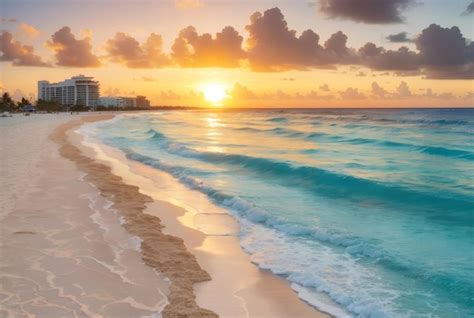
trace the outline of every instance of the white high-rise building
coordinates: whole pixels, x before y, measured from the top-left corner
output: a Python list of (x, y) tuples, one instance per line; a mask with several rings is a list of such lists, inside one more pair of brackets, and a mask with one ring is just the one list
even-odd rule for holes
[(49, 101), (55, 101), (63, 105), (81, 105), (91, 107), (97, 107), (100, 96), (100, 86), (98, 81), (94, 81), (92, 77), (88, 77), (83, 75), (79, 75), (54, 84), (44, 80), (38, 82), (38, 99)]

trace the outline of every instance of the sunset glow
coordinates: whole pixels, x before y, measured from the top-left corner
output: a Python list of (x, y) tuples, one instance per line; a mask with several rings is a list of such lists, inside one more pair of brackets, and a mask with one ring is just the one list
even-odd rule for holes
[(228, 97), (225, 87), (223, 85), (215, 83), (211, 83), (204, 86), (203, 90), (204, 98), (210, 103), (214, 106), (221, 106), (223, 101)]
[(131, 1), (121, 0), (59, 1), (3, 0), (2, 5), (1, 30), (0, 91), (8, 91), (17, 101), (23, 97), (36, 100), (38, 79), (57, 82), (79, 74), (89, 76), (100, 82), (101, 96), (147, 96), (153, 105), (245, 107), (400, 107), (464, 107), (474, 105), (473, 79), (474, 71), (472, 13), (467, 0), (440, 1), (430, 0), (423, 1), (405, 0), (373, 1), (359, 8), (355, 1), (337, 0), (309, 0), (293, 1), (279, 0), (245, 1), (169, 0), (157, 1), (147, 0)]

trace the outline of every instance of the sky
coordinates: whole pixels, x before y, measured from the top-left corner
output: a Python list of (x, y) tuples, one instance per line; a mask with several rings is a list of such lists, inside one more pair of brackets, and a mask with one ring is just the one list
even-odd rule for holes
[(60, 81), (79, 74), (95, 77), (101, 83), (101, 96), (123, 96), (146, 95), (154, 105), (173, 105), (239, 107), (457, 107), (474, 106), (474, 17), (474, 2), (470, 0), (288, 0), (281, 1), (251, 0), (236, 1), (220, 0), (0, 0), (0, 90), (7, 91), (17, 99), (23, 96), (36, 100), (37, 80)]

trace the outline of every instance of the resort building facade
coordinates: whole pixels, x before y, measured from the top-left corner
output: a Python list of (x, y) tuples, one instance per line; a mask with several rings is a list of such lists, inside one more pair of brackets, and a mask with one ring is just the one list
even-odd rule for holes
[(130, 97), (112, 96), (108, 96), (104, 97), (100, 97), (98, 105), (107, 107), (130, 108), (139, 108), (141, 109), (150, 107), (150, 101), (144, 96)]
[(99, 82), (94, 80), (94, 78), (82, 75), (78, 75), (57, 83), (52, 83), (44, 80), (38, 81), (38, 99), (49, 101), (55, 101), (64, 106), (80, 105), (94, 108), (98, 105), (100, 94), (100, 86)]

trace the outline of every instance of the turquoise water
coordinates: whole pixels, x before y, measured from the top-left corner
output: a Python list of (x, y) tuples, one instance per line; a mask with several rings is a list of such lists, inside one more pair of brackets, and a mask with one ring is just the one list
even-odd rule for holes
[(352, 316), (369, 317), (473, 317), (474, 310), (474, 110), (295, 110), (191, 111), (156, 112), (121, 115), (115, 120), (98, 125), (93, 134), (103, 142), (124, 152), (128, 158), (167, 172), (192, 189), (204, 193), (216, 204), (224, 207), (239, 221), (241, 245), (256, 264), (286, 278), (305, 300), (317, 306), (320, 300), (328, 299)]

